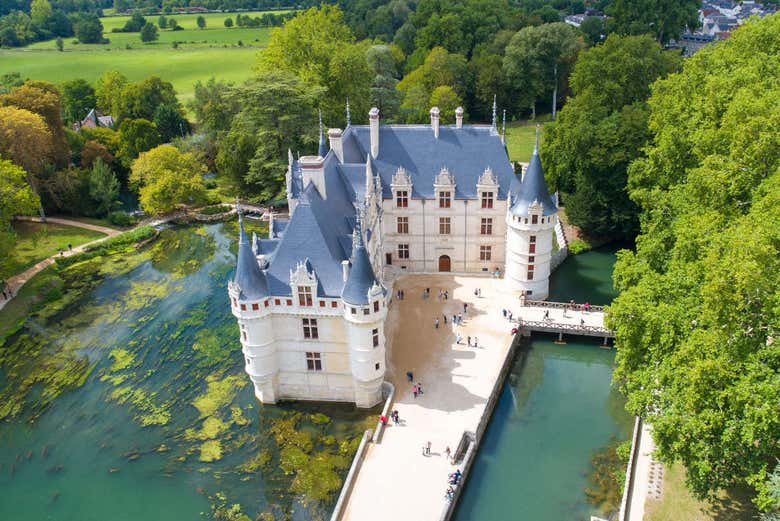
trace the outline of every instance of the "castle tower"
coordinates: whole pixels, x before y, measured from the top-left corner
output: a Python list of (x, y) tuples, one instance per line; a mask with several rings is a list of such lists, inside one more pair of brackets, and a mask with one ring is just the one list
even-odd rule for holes
[(240, 208), (238, 208), (240, 234), (236, 273), (233, 281), (229, 282), (228, 287), (232, 312), (238, 322), (243, 353), (245, 360), (245, 370), (252, 381), (257, 399), (264, 403), (276, 403), (278, 391), (278, 364), (271, 321), (268, 286), (265, 274), (261, 270), (243, 226), (243, 220)]
[(342, 298), (346, 325), (350, 364), (355, 386), (355, 402), (358, 407), (367, 408), (375, 405), (382, 400), (381, 387), (386, 372), (384, 323), (387, 315), (386, 292), (376, 277), (363, 241), (359, 214), (353, 236), (353, 246), (351, 258), (351, 267), (346, 275), (346, 279), (341, 298)]
[(507, 285), (510, 291), (524, 295), (533, 300), (543, 300), (548, 297), (549, 289), (550, 264), (553, 246), (553, 234), (557, 219), (557, 208), (548, 191), (538, 151), (538, 129), (536, 143), (530, 163), (518, 189), (510, 194), (507, 209), (506, 221), (507, 225), (507, 243), (505, 273)]

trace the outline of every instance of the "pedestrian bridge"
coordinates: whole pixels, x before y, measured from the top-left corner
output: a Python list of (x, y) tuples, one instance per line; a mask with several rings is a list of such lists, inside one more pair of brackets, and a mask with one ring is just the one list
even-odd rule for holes
[(561, 342), (564, 334), (602, 337), (606, 343), (609, 338), (614, 338), (614, 334), (604, 326), (604, 306), (543, 301), (521, 300), (517, 308), (508, 310), (513, 314), (512, 319), (517, 325), (519, 331), (528, 333), (533, 332), (557, 333)]

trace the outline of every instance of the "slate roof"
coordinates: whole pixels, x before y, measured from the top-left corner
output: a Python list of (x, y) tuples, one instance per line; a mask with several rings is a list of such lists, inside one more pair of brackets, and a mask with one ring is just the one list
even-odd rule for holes
[(528, 215), (528, 207), (536, 201), (543, 205), (543, 216), (548, 216), (557, 213), (557, 207), (550, 195), (545, 181), (541, 161), (538, 152), (538, 147), (535, 146), (531, 160), (522, 181), (513, 185), (512, 194), (510, 201), (510, 212), (514, 215), (523, 217)]
[(364, 245), (360, 228), (359, 223), (356, 223), (355, 234), (357, 238), (354, 242), (351, 258), (351, 266), (347, 280), (344, 285), (341, 297), (346, 303), (354, 305), (364, 305), (368, 304), (368, 293), (374, 284), (378, 283)]
[(239, 298), (242, 300), (256, 300), (264, 297), (269, 296), (269, 290), (265, 276), (259, 266), (249, 240), (244, 229), (242, 216), (239, 210), (239, 245), (237, 259), (237, 266), (234, 281), (239, 289)]
[[(413, 183), (411, 198), (434, 198), (434, 179), (445, 166), (455, 178), (456, 186), (454, 197), (458, 199), (475, 199), (477, 195), (477, 181), (487, 167), (491, 168), (499, 184), (498, 198), (507, 198), (510, 183), (515, 175), (504, 148), (496, 131), (489, 126), (477, 125), (465, 125), (459, 129), (454, 126), (441, 126), (437, 139), (429, 125), (381, 125), (379, 132), (379, 153), (377, 158), (372, 160), (373, 171), (381, 176), (384, 199), (392, 198), (391, 187), (392, 178), (400, 166), (406, 170)], [(343, 135), (344, 162), (365, 164), (367, 154), (370, 149), (370, 130), (368, 126), (350, 126)]]

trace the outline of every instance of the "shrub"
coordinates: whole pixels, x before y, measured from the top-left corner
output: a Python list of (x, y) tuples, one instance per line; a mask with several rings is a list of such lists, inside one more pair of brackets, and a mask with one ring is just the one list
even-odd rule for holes
[(123, 227), (130, 226), (134, 221), (132, 217), (128, 213), (121, 211), (116, 211), (109, 213), (107, 218), (110, 223), (118, 226)]
[(592, 249), (592, 245), (588, 242), (582, 239), (575, 239), (569, 243), (569, 252), (574, 255), (588, 251)]
[(131, 251), (136, 243), (146, 240), (154, 236), (158, 232), (151, 226), (142, 226), (93, 245), (85, 247), (85, 251), (68, 257), (57, 257), (56, 262), (58, 266), (65, 267), (99, 256)]

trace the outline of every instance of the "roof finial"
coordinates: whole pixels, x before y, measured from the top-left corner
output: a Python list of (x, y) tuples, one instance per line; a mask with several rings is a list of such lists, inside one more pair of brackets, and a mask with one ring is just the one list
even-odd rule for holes
[(506, 109), (503, 110), (502, 121), (502, 139), (501, 139), (503, 144), (506, 144)]
[(497, 111), (496, 98), (496, 94), (494, 94), (492, 108), (492, 123), (491, 128), (494, 130), (498, 129), (497, 128)]
[(350, 116), (349, 99), (347, 95), (346, 100), (346, 125), (347, 127), (350, 126)]
[(536, 127), (535, 136), (535, 143), (534, 147), (533, 154), (538, 155), (539, 134), (539, 126), (537, 123)]
[(318, 110), (319, 120), (319, 134), (318, 155), (324, 158), (327, 152), (325, 145), (323, 126), (322, 119), (322, 114), (321, 109)]

